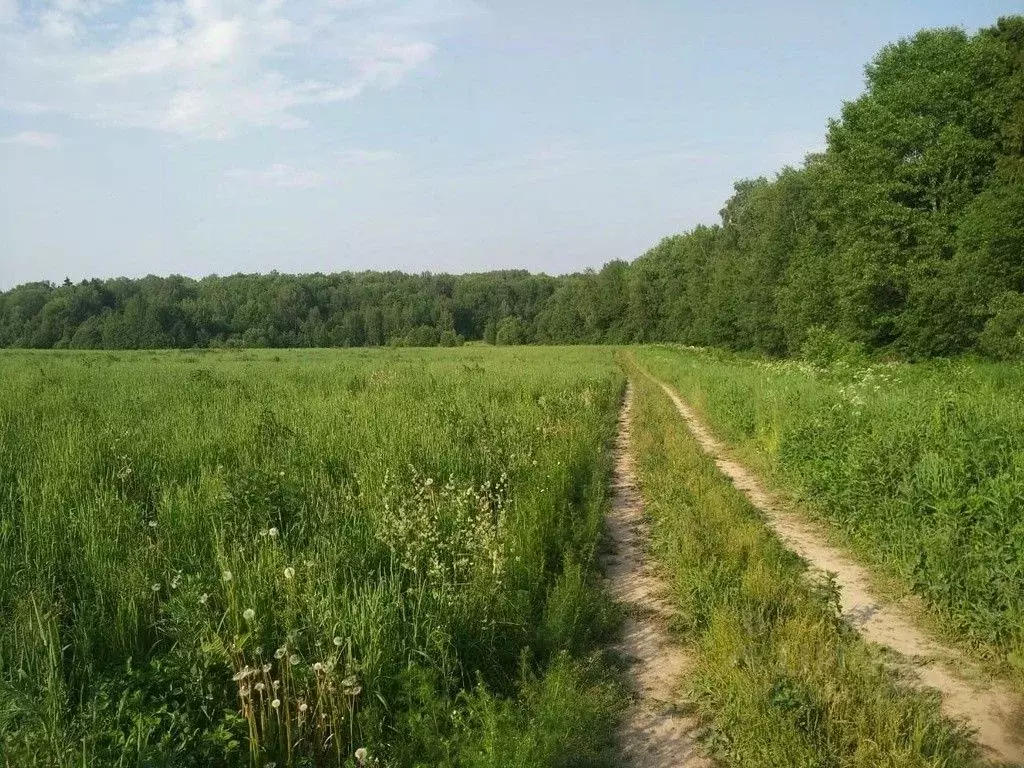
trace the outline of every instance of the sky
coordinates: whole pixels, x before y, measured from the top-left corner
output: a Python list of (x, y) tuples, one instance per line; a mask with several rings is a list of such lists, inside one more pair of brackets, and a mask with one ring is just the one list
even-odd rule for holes
[(855, 4), (829, 0), (741, 1), (649, 0), (0, 0), (0, 290), (28, 281), (178, 274), (197, 276), (243, 272), (330, 272), (366, 269), (456, 273), (511, 268), (558, 274), (633, 259), (667, 235), (714, 221), (735, 180), (773, 173), (823, 147), (828, 121), (863, 90), (863, 67), (882, 46), (926, 27), (960, 26), (972, 31), (1022, 9), (1019, 0), (864, 0)]

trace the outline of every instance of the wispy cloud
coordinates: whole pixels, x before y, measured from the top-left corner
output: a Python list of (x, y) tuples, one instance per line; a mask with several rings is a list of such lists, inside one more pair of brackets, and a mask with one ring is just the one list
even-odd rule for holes
[(0, 143), (18, 145), (39, 149), (56, 149), (62, 145), (61, 137), (55, 134), (42, 132), (28, 131), (23, 131), (12, 135), (0, 138)]
[(227, 171), (225, 175), (229, 178), (263, 186), (299, 189), (303, 189), (321, 186), (325, 182), (326, 178), (321, 172), (313, 170), (296, 168), (288, 164), (276, 163), (264, 169), (234, 169)]
[(294, 128), (305, 124), (304, 108), (353, 99), (369, 88), (391, 88), (430, 59), (436, 48), (429, 38), (432, 24), (462, 0), (385, 0), (381, 2), (306, 0), (286, 3), (282, 0), (21, 0), (0, 0), (0, 105), (25, 113), (58, 112), (116, 126), (147, 128), (196, 138), (226, 138), (247, 127)]

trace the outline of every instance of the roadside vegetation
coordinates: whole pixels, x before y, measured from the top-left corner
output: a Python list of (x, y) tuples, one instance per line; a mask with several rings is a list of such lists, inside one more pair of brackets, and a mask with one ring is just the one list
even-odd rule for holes
[(709, 745), (727, 766), (847, 767), (851, 766), (903, 768), (915, 766), (956, 767), (976, 764), (967, 736), (940, 716), (937, 697), (900, 684), (875, 650), (864, 644), (840, 618), (836, 589), (826, 577), (812, 582), (802, 561), (783, 546), (757, 513), (700, 449), (668, 399), (657, 386), (639, 373), (635, 378), (634, 443), (641, 488), (653, 526), (654, 553), (665, 566), (679, 613), (678, 630), (696, 649), (696, 670), (688, 684), (696, 706), (709, 724)]
[(606, 448), (614, 430), (623, 377), (604, 351), (466, 350), (444, 353), (78, 353), (5, 353), (0, 384), (0, 708), (0, 765), (9, 766), (359, 765), (596, 766), (609, 763), (618, 688), (595, 654), (614, 623), (614, 613), (592, 580), (609, 468)]
[(782, 362), (748, 359), (724, 352), (662, 347), (637, 349), (637, 357), (647, 369), (676, 388), (727, 441), (742, 451), (744, 457), (843, 537), (857, 551), (926, 601), (946, 631), (1024, 680), (1024, 466), (1024, 368), (1018, 365), (938, 361), (916, 365), (871, 363), (841, 345), (823, 343), (807, 350), (811, 360)]

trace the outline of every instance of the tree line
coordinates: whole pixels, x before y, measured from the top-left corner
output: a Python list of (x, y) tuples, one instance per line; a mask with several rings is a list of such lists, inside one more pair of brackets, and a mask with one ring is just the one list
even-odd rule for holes
[(829, 123), (825, 150), (774, 176), (740, 181), (720, 212), (720, 222), (667, 238), (632, 263), (613, 261), (596, 271), (555, 277), (518, 271), (447, 275), (376, 272), (298, 275), (283, 274), (88, 280), (75, 284), (30, 283), (0, 294), (0, 346), (51, 348), (149, 348), (209, 346), (317, 346), (454, 345), (470, 339), (498, 343), (615, 343), (667, 341), (793, 356), (822, 339), (910, 359), (977, 352), (1000, 359), (1024, 356), (1024, 16), (1011, 16), (971, 36), (959, 29), (926, 30), (883, 49), (866, 68), (866, 90)]

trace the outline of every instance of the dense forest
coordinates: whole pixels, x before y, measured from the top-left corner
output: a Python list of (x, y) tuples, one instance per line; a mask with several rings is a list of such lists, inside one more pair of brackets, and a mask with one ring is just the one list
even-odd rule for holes
[(999, 358), (1024, 356), (1024, 16), (1013, 16), (971, 36), (959, 29), (928, 30), (884, 48), (866, 68), (866, 90), (829, 123), (826, 150), (774, 177), (740, 181), (722, 209), (720, 223), (669, 237), (632, 263), (613, 261), (598, 271), (555, 277), (513, 271), (460, 275), (376, 273), (233, 275), (195, 280), (179, 276), (26, 284), (0, 294), (0, 346), (50, 348), (148, 348), (208, 346), (276, 346), (451, 345), (479, 339), (498, 344), (674, 341), (780, 355), (798, 354), (809, 340), (824, 338), (907, 359), (977, 352)]

